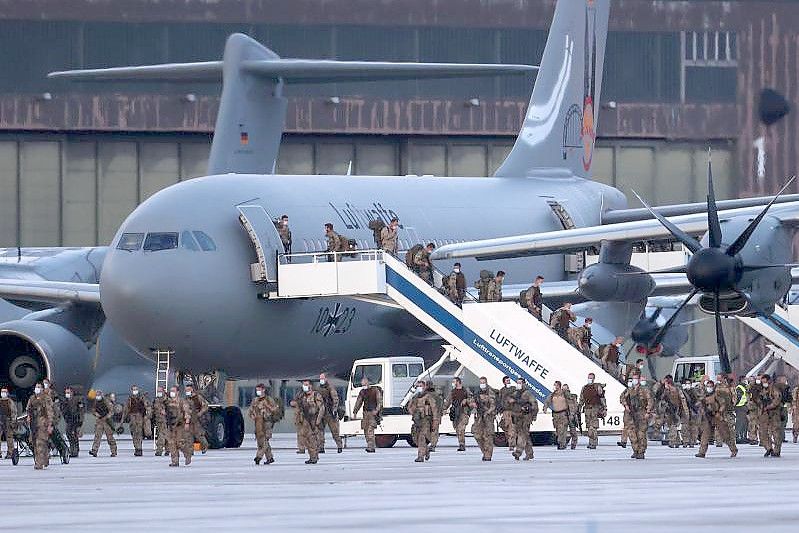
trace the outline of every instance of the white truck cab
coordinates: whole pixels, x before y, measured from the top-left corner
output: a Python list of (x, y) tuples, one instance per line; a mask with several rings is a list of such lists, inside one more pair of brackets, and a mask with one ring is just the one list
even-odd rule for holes
[(678, 357), (673, 361), (672, 374), (675, 383), (679, 383), (686, 379), (693, 382), (698, 381), (705, 375), (714, 380), (718, 374), (722, 373), (720, 361), (718, 355), (707, 355), (703, 356)]
[(348, 385), (345, 414), (348, 419), (354, 418), (353, 411), (358, 395), (363, 388), (360, 383), (363, 377), (368, 378), (370, 385), (381, 387), (383, 397), (383, 415), (400, 414), (402, 400), (415, 383), (417, 379), (425, 370), (424, 361), (421, 357), (411, 356), (395, 356), (360, 359), (355, 361), (352, 368)]

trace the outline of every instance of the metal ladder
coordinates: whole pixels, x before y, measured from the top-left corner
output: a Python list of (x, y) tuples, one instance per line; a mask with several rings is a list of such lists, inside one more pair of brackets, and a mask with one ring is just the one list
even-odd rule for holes
[[(165, 394), (168, 394), (168, 384), (170, 368), (170, 363), (171, 355), (175, 352), (168, 350), (155, 350), (154, 352), (156, 356), (156, 370), (154, 400), (155, 398), (159, 387), (163, 387)], [(154, 449), (157, 448), (158, 431), (161, 429), (154, 425), (153, 430), (153, 443)]]

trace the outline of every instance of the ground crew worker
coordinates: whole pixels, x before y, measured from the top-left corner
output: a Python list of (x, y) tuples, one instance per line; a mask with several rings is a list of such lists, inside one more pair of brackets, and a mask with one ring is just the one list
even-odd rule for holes
[(553, 425), (556, 433), (557, 449), (562, 450), (566, 448), (568, 429), (568, 407), (566, 395), (562, 388), (560, 381), (555, 381), (554, 389), (545, 400), (543, 404), (543, 413), (546, 414), (548, 408), (552, 410)]
[(291, 232), (289, 226), (289, 216), (285, 214), (281, 216), (276, 228), (279, 235), (284, 248), (284, 252), (287, 254), (291, 254), (292, 242), (292, 237)]
[(688, 408), (686, 400), (680, 389), (674, 386), (672, 375), (667, 375), (664, 379), (662, 387), (661, 397), (664, 408), (663, 414), (667, 432), (668, 446), (671, 448), (678, 448), (680, 443), (679, 430), (679, 426)]
[(397, 256), (398, 248), (398, 231), (399, 221), (396, 217), (391, 219), (390, 224), (382, 228), (380, 232), (380, 248), (391, 255), (395, 257)]
[(65, 423), (66, 436), (69, 443), (69, 451), (70, 457), (78, 457), (79, 453), (79, 440), (82, 435), (82, 426), (84, 421), (85, 405), (83, 399), (75, 394), (71, 388), (67, 387), (64, 392), (64, 400), (62, 408), (62, 413)]
[(509, 448), (512, 453), (515, 448), (516, 441), (515, 428), (513, 421), (513, 405), (515, 401), (515, 397), (518, 389), (508, 376), (503, 376), (503, 386), (499, 393), (499, 403), (498, 407), (501, 411), (501, 416), (499, 424), (500, 428), (504, 431)]
[(543, 299), (541, 289), (541, 287), (544, 281), (544, 276), (538, 275), (531, 286), (527, 290), (526, 295), (527, 308), (529, 313), (539, 320), (542, 320)]
[(291, 402), (292, 406), (298, 409), (301, 415), (300, 436), (303, 443), (303, 447), (308, 451), (309, 459), (304, 462), (307, 464), (316, 464), (318, 461), (321, 438), (321, 434), (322, 423), (324, 416), (324, 402), (321, 394), (312, 388), (310, 380), (304, 380), (302, 384), (302, 389), (303, 393), (297, 398)]
[[(0, 388), (0, 443), (5, 439), (6, 445), (6, 459), (11, 459), (15, 450), (14, 433), (16, 425), (17, 413), (16, 403), (9, 395), (9, 391), (7, 387)], [(0, 445), (0, 452), (2, 451)]]
[(469, 405), (470, 392), (463, 387), (461, 378), (455, 377), (452, 383), (453, 388), (445, 399), (443, 404), (443, 408), (445, 412), (449, 409), (449, 416), (457, 435), (459, 446), (457, 451), (465, 451), (465, 435), (466, 427), (468, 423), (470, 410)]
[(184, 463), (187, 467), (191, 462), (193, 453), (192, 408), (188, 400), (180, 396), (177, 386), (171, 386), (169, 393), (169, 398), (162, 403), (165, 421), (165, 428), (168, 433), (167, 440), (171, 460), (169, 467), (178, 467), (180, 452), (184, 454)]
[(430, 459), (430, 445), (432, 441), (433, 420), (437, 415), (438, 408), (436, 399), (430, 393), (424, 381), (419, 381), (416, 385), (415, 394), (408, 403), (407, 408), (413, 422), (411, 432), (412, 437), (417, 446), (417, 457), (414, 462), (423, 462)]
[(123, 412), (123, 421), (128, 422), (134, 448), (134, 456), (143, 456), (142, 443), (144, 435), (144, 419), (148, 410), (145, 399), (141, 396), (138, 386), (134, 384), (131, 386), (129, 398), (125, 405)]
[(342, 454), (343, 448), (342, 440), (339, 434), (339, 424), (338, 411), (340, 400), (337, 390), (328, 382), (324, 373), (319, 376), (319, 391), (322, 396), (325, 405), (323, 423), (321, 430), (320, 453), (325, 453), (324, 442), (325, 438), (324, 431), (325, 425), (329, 428), (332, 436), (337, 446), (337, 452)]
[(155, 456), (162, 456), (165, 449), (169, 452), (171, 448), (168, 443), (169, 431), (166, 421), (166, 404), (167, 400), (164, 387), (158, 386), (156, 392), (156, 396), (153, 402), (153, 408), (156, 430), (155, 436), (156, 442)]
[(465, 297), (466, 289), (466, 280), (465, 276), (461, 271), (461, 263), (454, 263), (452, 271), (446, 279), (446, 283), (445, 288), (449, 299), (459, 307), (461, 307)]
[(353, 412), (355, 417), (362, 407), (363, 411), (361, 425), (366, 441), (366, 453), (375, 453), (375, 435), (374, 431), (379, 423), (379, 417), (382, 410), (382, 392), (380, 388), (376, 386), (370, 386), (369, 379), (364, 376), (361, 381), (362, 390), (359, 392)]
[(577, 408), (578, 414), (581, 410), (584, 414), (585, 426), (589, 438), (588, 449), (596, 449), (598, 442), (598, 437), (599, 419), (605, 417), (607, 408), (603, 385), (595, 383), (595, 373), (589, 373), (587, 384), (583, 387), (581, 391)]
[(499, 270), (496, 274), (494, 278), (489, 281), (486, 293), (486, 302), (502, 302), (502, 286), (505, 275), (505, 271)]
[(570, 392), (568, 384), (563, 384), (562, 389), (563, 390), (567, 401), (568, 411), (567, 415), (568, 421), (568, 430), (566, 443), (572, 450), (576, 448), (578, 441), (578, 427), (580, 427), (580, 414), (577, 408), (578, 401), (578, 397)]
[(265, 385), (261, 383), (257, 385), (255, 390), (256, 396), (251, 403), (248, 412), (249, 418), (254, 421), (257, 450), (254, 460), (255, 464), (259, 465), (264, 456), (266, 457), (265, 465), (275, 462), (269, 441), (272, 437), (273, 425), (276, 416), (279, 411), (279, 407), (276, 400), (267, 395)]
[(436, 247), (433, 243), (428, 243), (427, 245), (416, 252), (413, 258), (413, 264), (420, 278), (429, 284), (432, 284), (433, 280), (432, 275), (432, 260), (430, 259), (430, 255)]
[(199, 442), (201, 447), (201, 453), (205, 454), (209, 446), (206, 436), (206, 432), (204, 426), (206, 415), (209, 409), (209, 405), (205, 398), (201, 394), (195, 390), (193, 385), (187, 385), (185, 391), (186, 397), (192, 409), (191, 412), (192, 417), (191, 428), (193, 436), (190, 436), (192, 447), (194, 442)]
[(523, 378), (517, 378), (516, 385), (517, 389), (513, 404), (513, 414), (514, 432), (516, 437), (515, 442), (515, 449), (513, 452), (514, 459), (519, 460), (523, 451), (525, 455), (523, 460), (529, 460), (533, 459), (534, 455), (532, 443), (530, 436), (530, 426), (532, 422), (536, 420), (538, 412), (538, 403), (530, 391), (526, 388), (526, 380)]
[(471, 398), (470, 405), (474, 412), (474, 421), (472, 427), (472, 433), (483, 455), (482, 461), (491, 461), (493, 455), (496, 411), (496, 396), (493, 390), (488, 386), (486, 377), (479, 377), (479, 392)]
[(34, 446), (34, 469), (41, 470), (49, 465), (49, 438), (53, 431), (54, 416), (53, 407), (53, 403), (49, 396), (43, 392), (44, 390), (41, 383), (36, 383), (34, 390), (34, 395), (29, 398), (26, 408), (28, 423), (30, 428)]
[(340, 255), (336, 254), (341, 248), (341, 241), (342, 237), (334, 231), (332, 223), (325, 223), (325, 234), (327, 245), (326, 251), (331, 253), (328, 256), (328, 262), (340, 261), (341, 259)]
[(793, 443), (797, 443), (797, 439), (799, 436), (799, 386), (794, 388), (792, 395), (791, 406), (792, 424), (793, 428), (792, 432), (793, 438)]
[(619, 364), (620, 348), (624, 342), (624, 338), (618, 335), (611, 344), (601, 345), (598, 351), (598, 355), (602, 368), (614, 377), (619, 377)]
[(104, 397), (102, 391), (98, 390), (95, 394), (93, 413), (95, 417), (95, 434), (92, 448), (88, 454), (97, 458), (102, 436), (105, 435), (107, 441), (111, 452), (111, 457), (117, 456), (117, 444), (114, 437), (113, 414), (113, 405), (109, 398)]
[(711, 436), (727, 444), (733, 458), (738, 454), (734, 436), (731, 432), (726, 415), (731, 405), (731, 398), (727, 395), (719, 392), (712, 381), (708, 380), (705, 383), (705, 393), (700, 403), (702, 424), (700, 449), (695, 456), (701, 458), (705, 458)]
[(619, 399), (624, 409), (625, 426), (633, 449), (632, 459), (644, 459), (647, 446), (647, 431), (649, 420), (653, 417), (654, 403), (650, 391), (640, 385), (640, 374), (636, 373), (632, 375), (631, 386), (624, 391)]
[(784, 433), (781, 422), (782, 392), (779, 388), (772, 385), (769, 374), (763, 374), (761, 378), (761, 384), (762, 390), (760, 394), (761, 407), (759, 424), (760, 430), (760, 443), (766, 450), (764, 457), (780, 457), (782, 442), (784, 438)]
[(571, 324), (576, 318), (575, 314), (571, 311), (571, 302), (566, 302), (550, 316), (550, 325), (555, 332), (568, 343), (568, 330)]
[(736, 442), (746, 442), (747, 438), (747, 406), (749, 393), (747, 387), (747, 377), (741, 376), (738, 383), (735, 388), (735, 404), (734, 408), (736, 425), (735, 430), (736, 438)]
[(427, 384), (427, 391), (432, 396), (436, 403), (436, 410), (433, 421), (431, 440), (429, 448), (429, 452), (435, 452), (439, 437), (439, 431), (441, 422), (441, 418), (443, 410), (443, 397), (436, 389), (432, 381)]

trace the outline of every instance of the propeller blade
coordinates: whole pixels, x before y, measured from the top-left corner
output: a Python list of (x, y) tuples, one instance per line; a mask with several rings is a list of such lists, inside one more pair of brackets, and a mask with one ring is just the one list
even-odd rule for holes
[(662, 311), (662, 307), (657, 307), (653, 313), (649, 320), (654, 323), (660, 315)]
[(784, 191), (785, 191), (797, 176), (792, 176), (782, 188), (757, 216), (728, 248), (726, 252), (728, 256), (734, 256), (740, 252), (746, 244), (751, 236), (770, 208)]
[(720, 361), (723, 374), (731, 374), (731, 367), (725, 341), (719, 309), (720, 303), (720, 296), (718, 290), (715, 293), (715, 304), (716, 308), (715, 317), (716, 337), (718, 349), (718, 354)]
[(660, 329), (653, 339), (653, 347), (659, 344), (665, 336), (668, 330), (673, 324), (677, 320), (678, 316), (681, 311), (699, 291), (696, 287), (680, 305), (679, 305), (674, 313)]
[(799, 266), (799, 264), (793, 263), (788, 264), (772, 264), (750, 265), (744, 265), (742, 270), (749, 271), (755, 271), (763, 269), (774, 268), (793, 268)]
[(693, 253), (701, 250), (702, 246), (694, 237), (690, 236), (667, 219), (655, 211), (633, 190), (632, 192), (650, 213), (655, 218), (680, 242)]
[(707, 179), (708, 187), (707, 200), (708, 218), (709, 240), (709, 246), (712, 248), (719, 248), (721, 245), (722, 233), (720, 225), (715, 197), (712, 175), (712, 165), (709, 148), (708, 153), (708, 170)]
[(687, 270), (687, 266), (678, 266), (670, 268), (661, 269), (654, 271), (627, 272), (614, 273), (614, 276), (632, 276), (641, 275), (664, 274), (684, 274)]

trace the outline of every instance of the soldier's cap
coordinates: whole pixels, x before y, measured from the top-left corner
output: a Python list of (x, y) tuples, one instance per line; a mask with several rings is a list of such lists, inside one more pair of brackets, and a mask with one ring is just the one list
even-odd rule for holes
[(430, 242), (431, 243), (428, 243), (426, 247), (435, 249), (436, 247), (434, 243)]
[(501, 277), (506, 275), (507, 274), (503, 271), (501, 270), (496, 273), (497, 277)]
[(288, 215), (284, 214), (281, 217), (281, 219), (287, 219), (289, 218)]
[(256, 388), (266, 389), (265, 384), (261, 383), (260, 383), (256, 385)]
[(765, 373), (763, 375), (762, 373), (761, 379), (771, 380), (769, 379), (771, 379), (769, 375), (770, 374)]
[(457, 262), (452, 266), (461, 267), (461, 263)]

